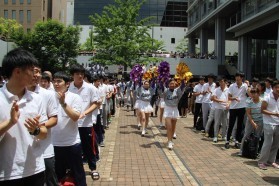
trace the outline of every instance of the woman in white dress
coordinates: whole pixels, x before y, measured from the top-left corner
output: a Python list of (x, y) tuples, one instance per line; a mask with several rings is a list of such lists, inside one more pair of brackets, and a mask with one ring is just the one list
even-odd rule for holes
[(138, 112), (140, 117), (140, 121), (142, 128), (142, 132), (141, 136), (143, 137), (146, 133), (146, 130), (149, 120), (150, 113), (153, 112), (153, 109), (150, 103), (152, 97), (154, 93), (154, 89), (150, 88), (150, 86), (149, 81), (144, 81), (143, 84), (143, 86), (138, 89), (138, 93), (137, 93), (139, 101), (138, 104)]
[(175, 131), (177, 119), (179, 118), (178, 104), (181, 97), (183, 93), (185, 85), (183, 79), (180, 87), (176, 88), (176, 81), (173, 79), (172, 78), (169, 82), (169, 88), (165, 88), (164, 86), (164, 93), (163, 95), (165, 103), (164, 113), (163, 115), (165, 119), (167, 131), (168, 146), (169, 150), (172, 150), (174, 145), (172, 141)]
[(137, 127), (139, 131), (141, 127), (140, 118), (139, 106), (141, 101), (139, 98), (138, 93), (140, 86), (139, 86), (137, 81), (133, 83), (131, 88), (132, 94), (131, 94), (133, 97), (133, 102), (134, 108), (135, 112), (134, 110), (134, 115), (136, 115), (137, 119)]

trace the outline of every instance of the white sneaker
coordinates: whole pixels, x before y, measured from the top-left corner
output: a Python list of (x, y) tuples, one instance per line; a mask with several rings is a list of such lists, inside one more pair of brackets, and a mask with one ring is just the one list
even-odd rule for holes
[(137, 127), (139, 131), (141, 127), (141, 124), (138, 124)]
[(173, 138), (174, 139), (178, 138), (177, 137), (176, 133), (174, 133)]
[(143, 129), (141, 135), (143, 138), (146, 133), (145, 129), (144, 131)]
[(159, 127), (162, 128), (164, 127), (163, 123), (160, 123)]
[(213, 140), (214, 143), (217, 143), (218, 140), (217, 137), (214, 137)]
[(173, 149), (173, 145), (172, 141), (169, 141), (168, 144), (168, 149), (171, 150)]

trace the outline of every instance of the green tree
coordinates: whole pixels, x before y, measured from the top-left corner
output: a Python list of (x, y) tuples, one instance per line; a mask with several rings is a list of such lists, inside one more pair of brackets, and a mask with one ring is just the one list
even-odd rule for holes
[(23, 32), (23, 27), (15, 20), (11, 19), (7, 19), (0, 17), (0, 38), (1, 38), (7, 41), (12, 39)]
[(157, 41), (150, 36), (149, 32), (152, 25), (148, 23), (154, 17), (149, 17), (139, 20), (139, 11), (141, 7), (146, 1), (140, 0), (115, 0), (115, 4), (111, 4), (107, 6), (105, 6), (101, 15), (97, 14), (90, 16), (90, 19), (94, 27), (93, 32), (94, 32), (93, 37), (94, 46), (96, 46), (97, 53), (95, 57), (94, 56), (94, 61), (99, 63), (106, 64), (111, 64), (124, 65), (124, 69), (126, 72), (127, 66), (132, 67), (136, 63), (146, 63), (150, 62), (150, 58), (147, 54), (157, 50), (159, 50), (154, 47), (161, 47), (162, 43)]
[(78, 54), (79, 44), (79, 40), (80, 26), (69, 26), (65, 27), (62, 23), (54, 20), (49, 20), (45, 22), (40, 21), (36, 23), (32, 31), (28, 33), (22, 33), (18, 35), (15, 39), (15, 43), (20, 46), (32, 52), (39, 61), (43, 70), (49, 70), (54, 72), (60, 70), (64, 70), (69, 64), (75, 63), (75, 59)]
[(93, 41), (93, 31), (90, 31), (89, 33), (89, 37), (85, 40), (87, 41), (81, 45), (80, 50), (91, 51), (93, 51), (95, 49)]
[(185, 39), (180, 40), (178, 44), (175, 49), (177, 50), (175, 51), (179, 53), (183, 52), (188, 51), (188, 38), (183, 38)]

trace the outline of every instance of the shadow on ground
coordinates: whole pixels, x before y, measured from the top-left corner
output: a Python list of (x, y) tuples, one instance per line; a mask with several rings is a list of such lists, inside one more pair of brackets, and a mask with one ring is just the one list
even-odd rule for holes
[(159, 142), (154, 142), (147, 144), (143, 144), (139, 146), (145, 148), (151, 148), (154, 144), (157, 148), (161, 148), (160, 144), (159, 143)]
[(262, 179), (267, 182), (273, 185), (279, 185), (279, 175), (278, 177), (264, 176)]
[(249, 165), (254, 167), (258, 167), (257, 161), (253, 160), (255, 161), (252, 160), (248, 160), (250, 161), (244, 161), (243, 163), (247, 165)]

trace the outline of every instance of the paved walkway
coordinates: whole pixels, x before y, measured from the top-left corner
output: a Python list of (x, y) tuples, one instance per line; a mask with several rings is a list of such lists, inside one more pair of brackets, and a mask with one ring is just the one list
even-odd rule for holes
[[(279, 185), (279, 171), (271, 167), (267, 170), (260, 170), (257, 166), (256, 160), (242, 158), (237, 156), (238, 150), (232, 148), (226, 151), (223, 147), (225, 142), (220, 142), (213, 144), (211, 138), (205, 139), (202, 134), (192, 131), (191, 129), (193, 117), (190, 115), (186, 118), (179, 119), (177, 125), (177, 138), (174, 142), (174, 151), (169, 151), (166, 147), (166, 130), (162, 130), (158, 128), (159, 121), (158, 118), (151, 118), (148, 133), (145, 138), (140, 136), (141, 131), (137, 130), (136, 123), (136, 117), (133, 116), (133, 112), (128, 112), (122, 108), (118, 109), (109, 130), (106, 131), (105, 147), (101, 148), (101, 160), (98, 164), (98, 169), (101, 179), (93, 182), (88, 174), (87, 181), (88, 185), (145, 185), (168, 185), (244, 185)], [(88, 170), (87, 164), (85, 167)]]

